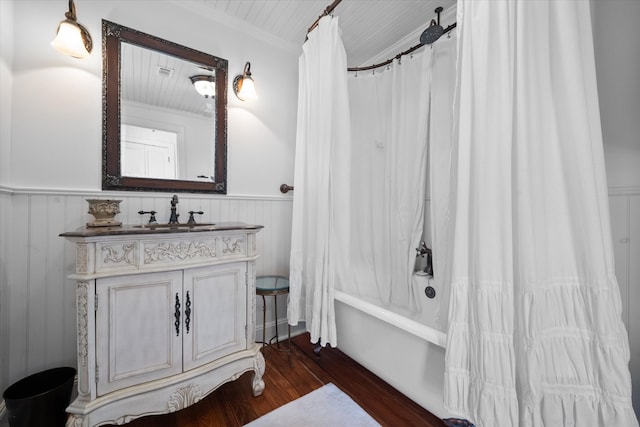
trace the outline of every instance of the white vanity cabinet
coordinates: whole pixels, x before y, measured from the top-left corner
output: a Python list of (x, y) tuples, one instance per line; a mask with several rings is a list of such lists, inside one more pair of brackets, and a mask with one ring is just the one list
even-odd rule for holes
[(61, 234), (76, 245), (76, 273), (70, 276), (77, 284), (78, 346), (78, 397), (68, 408), (70, 426), (95, 426), (107, 424), (123, 424), (141, 416), (177, 411), (198, 401), (224, 383), (236, 379), (246, 371), (253, 370), (253, 395), (261, 395), (263, 388), (264, 360), (255, 341), (255, 237), (261, 226), (233, 223), (206, 227), (156, 228), (83, 229)]

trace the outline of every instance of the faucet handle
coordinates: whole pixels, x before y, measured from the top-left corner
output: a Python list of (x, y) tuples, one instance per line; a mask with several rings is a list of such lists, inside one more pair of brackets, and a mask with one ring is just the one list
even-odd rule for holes
[(157, 212), (153, 210), (149, 211), (145, 211), (141, 210), (137, 213), (141, 215), (148, 214), (150, 214), (149, 223), (150, 224), (157, 224), (157, 219), (156, 221), (155, 215)]
[(196, 224), (195, 217), (194, 219), (194, 214), (202, 215), (205, 212), (201, 211), (189, 211), (189, 218), (187, 222), (187, 224)]
[(431, 254), (432, 252), (432, 250), (426, 246), (426, 245), (425, 241), (421, 241), (419, 246), (420, 247), (416, 248), (417, 253), (416, 257), (420, 256), (424, 257), (425, 254)]

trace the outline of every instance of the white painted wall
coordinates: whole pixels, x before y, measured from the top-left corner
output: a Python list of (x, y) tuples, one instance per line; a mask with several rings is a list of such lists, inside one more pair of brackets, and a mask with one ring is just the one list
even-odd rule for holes
[[(106, 19), (183, 45), (229, 59), (228, 116), (228, 173), (229, 195), (279, 195), (279, 185), (293, 179), (293, 155), (297, 94), (297, 65), (298, 49), (260, 33), (239, 31), (233, 22), (207, 20), (200, 15), (178, 5), (183, 2), (134, 0), (120, 1), (81, 1), (76, 3), (79, 22), (86, 26), (93, 36), (94, 50), (89, 58), (80, 60), (60, 54), (49, 45), (59, 21), (63, 18), (68, 3), (43, 0), (12, 1), (15, 12), (14, 26), (21, 31), (14, 39), (12, 160), (21, 167), (13, 169), (12, 178), (14, 188), (76, 188), (92, 190), (101, 188), (102, 61), (101, 56), (101, 19)], [(235, 75), (242, 73), (245, 61), (251, 61), (259, 98), (251, 102), (240, 102), (233, 94), (230, 83)]]
[(13, 2), (2, 1), (0, 4), (0, 111), (0, 184), (9, 182), (11, 170), (11, 153), (10, 148), (11, 128), (11, 119), (13, 83), (13, 51), (14, 29), (12, 15), (13, 17)]
[(623, 305), (623, 317), (628, 329), (631, 353), (630, 367), (632, 375), (634, 410), (640, 418), (640, 80), (640, 0), (591, 0), (591, 4), (597, 77), (609, 191), (617, 278), (620, 286)]
[[(55, 366), (75, 365), (76, 333), (74, 284), (66, 278), (73, 270), (74, 257), (71, 245), (57, 235), (61, 232), (77, 228), (90, 220), (85, 199), (95, 197), (123, 199), (119, 220), (128, 223), (140, 223), (137, 211), (155, 209), (161, 222), (168, 219), (170, 193), (101, 192), (102, 61), (101, 42), (101, 20), (106, 19), (229, 60), (228, 116), (228, 196), (181, 194), (178, 208), (185, 218), (188, 210), (204, 210), (201, 222), (242, 221), (264, 225), (257, 242), (262, 257), (258, 262), (258, 274), (288, 275), (291, 205), (292, 195), (281, 195), (278, 187), (283, 183), (292, 184), (297, 100), (297, 58), (301, 49), (227, 19), (206, 20), (198, 10), (187, 9), (183, 1), (159, 0), (101, 0), (76, 2), (78, 19), (93, 34), (94, 50), (88, 59), (79, 60), (58, 53), (49, 44), (68, 6), (66, 1), (36, 0), (0, 0), (0, 71), (1, 75), (0, 128), (0, 391), (27, 374)], [(231, 83), (235, 75), (241, 73), (246, 61), (251, 61), (259, 98), (251, 102), (241, 102), (233, 94)], [(267, 327), (273, 327), (273, 314), (269, 313)], [(262, 319), (261, 304), (258, 300), (258, 319)]]
[[(85, 199), (93, 196), (123, 198), (121, 221), (138, 222), (137, 209), (157, 209), (161, 220), (166, 219), (170, 194), (100, 192), (101, 138), (101, 72), (100, 23), (103, 18), (229, 59), (230, 81), (249, 59), (260, 97), (250, 104), (237, 101), (229, 87), (229, 196), (181, 195), (180, 212), (201, 208), (207, 213), (202, 221), (238, 220), (263, 224), (265, 228), (258, 236), (259, 251), (264, 255), (258, 266), (258, 274), (287, 274), (292, 197), (279, 194), (280, 183), (292, 184), (297, 92), (297, 46), (287, 46), (238, 22), (222, 19), (213, 22), (169, 0), (98, 0), (77, 2), (79, 21), (90, 29), (95, 45), (92, 56), (82, 61), (59, 54), (49, 46), (58, 22), (62, 19), (68, 2), (45, 0), (0, 0), (0, 391), (24, 375), (51, 366), (75, 363), (75, 320), (73, 284), (65, 278), (72, 270), (73, 254), (58, 234), (89, 221)], [(640, 67), (640, 1), (634, 0), (592, 0), (597, 68), (616, 256), (616, 270), (623, 298), (625, 320), (630, 335), (635, 408), (640, 413), (640, 235)]]
[(592, 15), (601, 118), (604, 138), (608, 181), (609, 187), (640, 187), (640, 26), (640, 0), (592, 0)]
[(10, 183), (11, 163), (10, 139), (11, 135), (11, 117), (13, 74), (13, 2), (0, 1), (0, 390), (4, 390), (7, 384), (4, 366), (7, 366), (9, 342), (8, 335), (4, 332), (10, 328), (10, 320), (8, 306), (9, 291), (8, 286), (8, 232), (11, 220), (11, 197), (2, 192), (3, 184)]

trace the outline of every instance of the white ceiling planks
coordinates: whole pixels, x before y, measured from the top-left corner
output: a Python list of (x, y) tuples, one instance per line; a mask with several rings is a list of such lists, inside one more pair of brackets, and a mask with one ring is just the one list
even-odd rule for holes
[[(421, 28), (427, 28), (431, 19), (435, 17), (434, 9), (441, 5), (445, 10), (456, 4), (456, 0), (343, 0), (334, 11), (334, 15), (339, 17), (349, 66), (367, 65), (370, 60), (389, 47)], [(213, 13), (223, 13), (245, 22), (250, 25), (294, 45), (302, 45), (308, 29), (330, 4), (332, 0), (200, 0)], [(408, 48), (418, 43), (417, 39), (405, 48)]]

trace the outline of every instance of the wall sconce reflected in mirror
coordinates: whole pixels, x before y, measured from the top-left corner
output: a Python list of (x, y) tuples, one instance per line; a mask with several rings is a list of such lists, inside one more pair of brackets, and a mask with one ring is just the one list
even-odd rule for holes
[(92, 52), (92, 40), (90, 34), (86, 28), (77, 22), (76, 11), (74, 1), (69, 0), (69, 11), (65, 13), (66, 19), (60, 22), (58, 26), (56, 37), (51, 43), (54, 48), (63, 53), (76, 58), (85, 58)]
[(242, 75), (238, 75), (234, 78), (233, 83), (233, 88), (234, 92), (238, 99), (243, 100), (241, 101), (250, 100), (256, 98), (257, 96), (255, 89), (255, 85), (253, 80), (251, 74), (250, 68), (251, 66), (250, 62), (246, 62), (243, 73)]
[(190, 77), (190, 79), (195, 89), (198, 93), (206, 98), (213, 98), (215, 95), (215, 77), (212, 75), (195, 75)]

